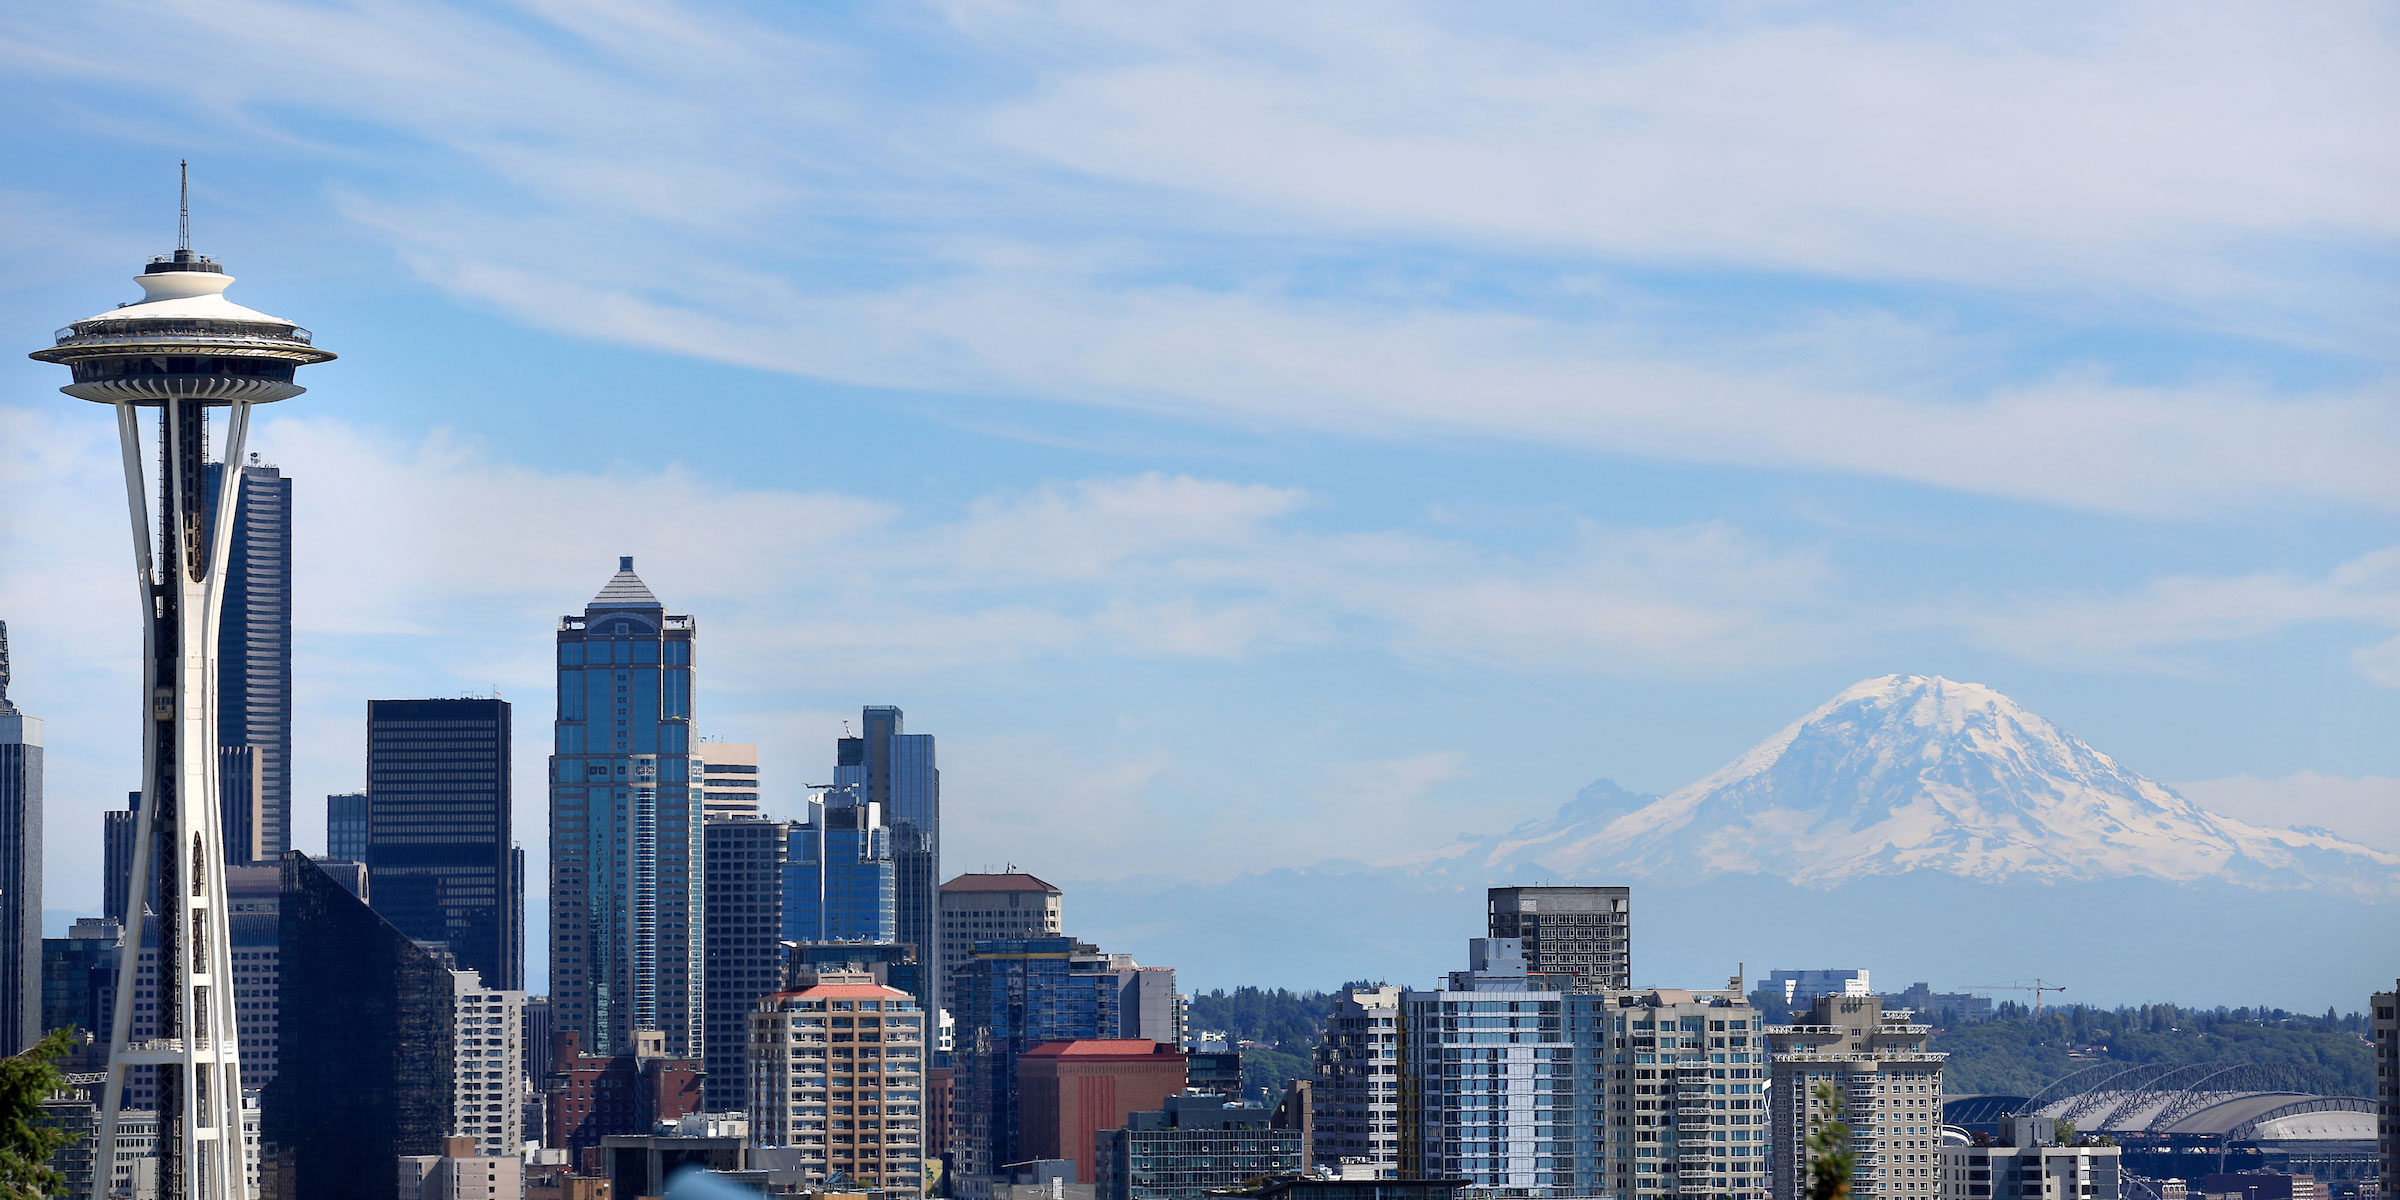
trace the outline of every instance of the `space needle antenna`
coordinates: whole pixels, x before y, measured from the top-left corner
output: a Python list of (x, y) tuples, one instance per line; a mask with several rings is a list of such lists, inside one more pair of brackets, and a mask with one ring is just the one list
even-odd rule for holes
[(180, 190), (178, 237), (178, 251), (188, 253), (190, 249), (189, 214), (188, 160), (179, 160)]

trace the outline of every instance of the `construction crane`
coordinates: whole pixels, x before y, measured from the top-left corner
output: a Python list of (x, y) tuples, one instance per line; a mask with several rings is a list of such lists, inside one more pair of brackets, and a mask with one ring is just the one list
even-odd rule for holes
[(2037, 1018), (2041, 1015), (2043, 1004), (2043, 994), (2047, 992), (2064, 992), (2067, 988), (2063, 985), (2049, 985), (2037, 976), (2030, 985), (2022, 982), (2014, 982), (2007, 984), (1969, 985), (1965, 990), (1971, 991), (1990, 990), (2011, 990), (2033, 993), (2035, 997), (2032, 1014)]

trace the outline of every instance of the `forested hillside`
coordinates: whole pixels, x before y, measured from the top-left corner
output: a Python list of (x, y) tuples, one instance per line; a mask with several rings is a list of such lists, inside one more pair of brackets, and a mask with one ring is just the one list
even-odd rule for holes
[(2180, 1064), (2217, 1061), (2286, 1065), (2318, 1074), (2331, 1094), (2374, 1095), (2373, 1060), (2361, 1014), (2306, 1016), (2275, 1010), (2193, 1010), (2167, 1004), (2108, 1011), (2077, 1007), (2047, 1009), (2038, 1020), (2021, 1006), (2005, 1005), (1995, 1020), (1948, 1028), (1934, 1038), (1934, 1048), (1950, 1054), (1945, 1070), (1945, 1090), (1953, 1094), (1979, 1093), (2029, 1095), (2069, 1073), (2104, 1062)]
[(1334, 1001), (1329, 993), (1239, 987), (1230, 992), (1219, 990), (1190, 996), (1186, 1024), (1195, 1035), (1203, 1031), (1222, 1031), (1235, 1041), (1259, 1043), (1242, 1049), (1244, 1086), (1253, 1098), (1274, 1099), (1288, 1080), (1309, 1076), (1314, 1051)]

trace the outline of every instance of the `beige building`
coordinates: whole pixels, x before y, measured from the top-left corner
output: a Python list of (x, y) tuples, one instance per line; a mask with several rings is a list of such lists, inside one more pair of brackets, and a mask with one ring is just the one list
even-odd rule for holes
[[(933, 967), (950, 976), (973, 958), (973, 946), (977, 941), (1061, 936), (1063, 903), (1060, 889), (1030, 874), (1014, 872), (963, 874), (942, 885), (939, 892), (939, 956)], [(944, 995), (955, 995), (954, 980), (945, 978)]]
[(1944, 1200), (2120, 1200), (2120, 1148), (2083, 1138), (2073, 1145), (2060, 1145), (2054, 1118), (2018, 1116), (2006, 1119), (1999, 1140), (1989, 1145), (1946, 1145), (1939, 1150)]
[(522, 1037), (525, 992), (484, 988), (476, 971), (453, 971), (454, 1037), (454, 1088), (452, 1136), (471, 1142), (470, 1155), (515, 1157), (523, 1148), (523, 1113), (528, 1087)]
[(753, 1146), (793, 1148), (808, 1182), (821, 1181), (839, 1173), (869, 1188), (913, 1195), (923, 1184), (924, 1015), (908, 992), (876, 984), (865, 971), (825, 971), (809, 986), (761, 997), (751, 1015), (750, 1136)]
[(1885, 1010), (1877, 997), (1826, 995), (1793, 1025), (1769, 1026), (1771, 1143), (1771, 1193), (1775, 1200), (1799, 1200), (1808, 1193), (1808, 1140), (1832, 1115), (1816, 1093), (1821, 1084), (1833, 1087), (1856, 1159), (1851, 1193), (1855, 1200), (1933, 1200), (1941, 1196), (1942, 1064), (1946, 1056), (1928, 1049), (1930, 1026), (1914, 1023), (1908, 1009)]
[(700, 760), (703, 777), (703, 817), (709, 819), (746, 815), (753, 816), (760, 814), (758, 747), (753, 743), (702, 741), (697, 745), (695, 755)]
[(523, 1163), (514, 1151), (506, 1155), (478, 1154), (475, 1138), (460, 1136), (446, 1139), (443, 1154), (400, 1156), (397, 1160), (397, 1200), (517, 1200), (525, 1194)]

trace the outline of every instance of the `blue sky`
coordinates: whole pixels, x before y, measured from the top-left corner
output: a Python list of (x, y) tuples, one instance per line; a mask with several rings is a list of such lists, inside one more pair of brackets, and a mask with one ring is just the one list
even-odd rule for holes
[[(519, 828), (538, 854), (549, 631), (631, 553), (666, 604), (701, 619), (707, 731), (764, 744), (771, 793), (823, 778), (842, 716), (889, 702), (941, 739), (956, 868), (1012, 861), (1063, 878), (1224, 878), (1259, 867), (1392, 855), (1545, 813), (1599, 775), (1651, 792), (1686, 784), (1862, 676), (1919, 671), (1990, 683), (2137, 769), (2242, 817), (2315, 824), (2400, 848), (2400, 415), (2393, 404), (2400, 30), (2378, 6), (2169, 6), (1659, 5), (1574, 17), (1545, 6), (1054, 4), (315, 6), (246, 2), (79, 5), (0, 15), (0, 312), (28, 350), (55, 326), (130, 297), (138, 263), (170, 246), (175, 159), (193, 160), (194, 246), (230, 264), (236, 300), (307, 323), (340, 358), (265, 421), (257, 446), (299, 481), (298, 794), (356, 788), (367, 698), (498, 690), (519, 703)], [(19, 702), (51, 721), (51, 908), (96, 908), (97, 814), (131, 779), (135, 630), (107, 422), (39, 364), (0, 358), (0, 610), (15, 636)], [(300, 805), (300, 841), (319, 844), (322, 809)]]

